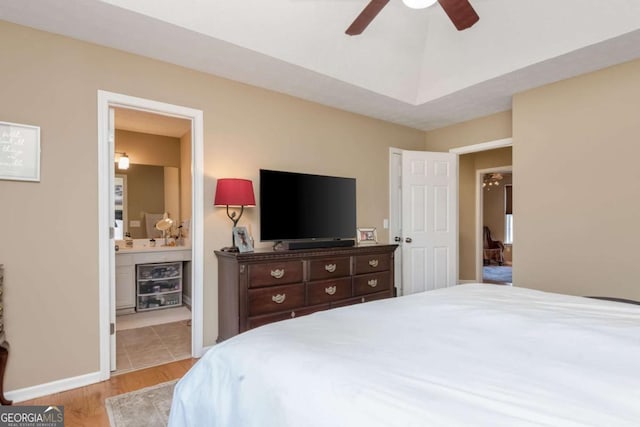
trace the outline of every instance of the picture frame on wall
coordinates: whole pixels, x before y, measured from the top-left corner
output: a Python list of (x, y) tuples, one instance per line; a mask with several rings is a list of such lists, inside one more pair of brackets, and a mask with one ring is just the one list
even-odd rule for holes
[(5, 180), (31, 181), (40, 182), (40, 127), (36, 126), (0, 121), (0, 179)]
[(249, 252), (253, 252), (253, 245), (249, 234), (246, 227), (242, 226), (237, 227), (233, 227), (234, 244), (238, 249), (239, 252), (244, 253)]
[(374, 244), (378, 243), (377, 235), (377, 231), (375, 227), (366, 227), (362, 228), (357, 228), (357, 241), (359, 245)]

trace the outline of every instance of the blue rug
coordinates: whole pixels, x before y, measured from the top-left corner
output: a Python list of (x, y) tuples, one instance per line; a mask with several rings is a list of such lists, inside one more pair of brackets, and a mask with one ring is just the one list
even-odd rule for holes
[(512, 266), (483, 266), (483, 280), (485, 281), (505, 283), (512, 283)]

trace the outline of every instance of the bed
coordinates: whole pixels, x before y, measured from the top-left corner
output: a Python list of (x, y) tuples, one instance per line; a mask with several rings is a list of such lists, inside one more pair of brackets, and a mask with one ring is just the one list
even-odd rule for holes
[(341, 426), (400, 426), (404, 427), (443, 426), (640, 426), (640, 306), (497, 285), (467, 284), (449, 288), (321, 312), (253, 329), (217, 345), (207, 352), (176, 385), (169, 422), (170, 426), (288, 427)]

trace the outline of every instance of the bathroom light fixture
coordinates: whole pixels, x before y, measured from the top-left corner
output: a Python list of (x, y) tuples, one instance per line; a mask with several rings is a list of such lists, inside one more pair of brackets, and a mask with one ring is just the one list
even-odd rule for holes
[[(242, 215), (245, 207), (254, 207), (256, 206), (252, 180), (232, 178), (220, 178), (217, 182), (214, 204), (217, 207), (226, 207), (226, 213), (233, 223), (233, 227), (236, 227), (238, 222)], [(233, 232), (232, 235), (232, 246), (223, 248), (222, 251), (237, 252), (238, 248), (234, 245)], [(234, 207), (240, 207), (239, 213), (229, 211), (229, 206)]]
[(120, 156), (118, 162), (118, 169), (123, 170), (125, 170), (129, 168), (129, 157), (123, 152), (117, 152), (114, 154), (120, 154)]
[(403, 3), (408, 7), (414, 9), (421, 9), (426, 8), (434, 4), (438, 0), (403, 0)]

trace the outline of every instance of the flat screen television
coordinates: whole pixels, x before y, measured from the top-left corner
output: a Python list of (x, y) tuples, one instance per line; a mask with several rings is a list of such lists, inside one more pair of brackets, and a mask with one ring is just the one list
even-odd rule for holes
[(352, 239), (356, 234), (356, 179), (260, 169), (260, 237), (262, 241), (280, 241), (331, 240)]

